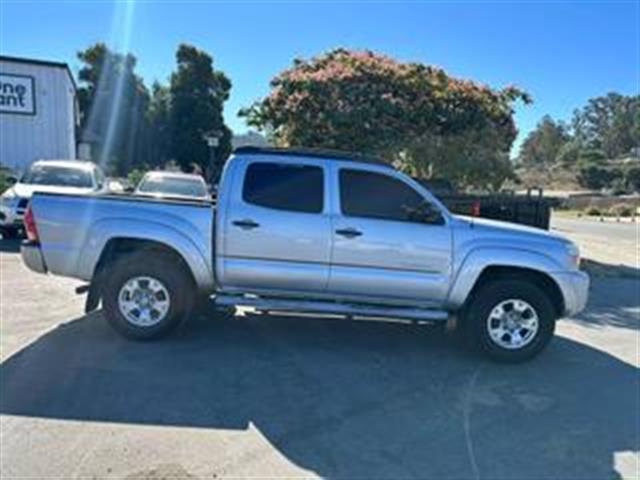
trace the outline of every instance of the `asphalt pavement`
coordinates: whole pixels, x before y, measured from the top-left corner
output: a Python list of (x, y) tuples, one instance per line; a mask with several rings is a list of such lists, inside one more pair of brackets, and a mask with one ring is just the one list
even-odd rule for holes
[(551, 223), (552, 229), (570, 238), (578, 243), (584, 256), (592, 261), (608, 264), (623, 266), (638, 272), (640, 268), (640, 222), (618, 222), (609, 220), (601, 221), (597, 219), (581, 218), (570, 218), (554, 216)]
[(310, 316), (273, 316), (248, 313), (224, 319), (203, 315), (190, 319), (174, 336), (156, 343), (139, 343), (123, 340), (110, 329), (100, 312), (83, 315), (83, 298), (72, 291), (78, 282), (29, 272), (21, 263), (14, 244), (0, 240), (0, 466), (1, 478), (178, 478), (281, 477), (488, 479), (629, 479), (638, 477), (640, 441), (639, 355), (640, 293), (637, 279), (594, 278), (588, 310), (577, 318), (559, 321), (557, 337), (543, 354), (528, 364), (511, 366), (495, 365), (470, 353), (454, 340), (435, 328), (399, 323), (351, 321)]
[(553, 228), (568, 235), (576, 234), (583, 234), (610, 240), (615, 238), (625, 242), (633, 242), (634, 245), (638, 240), (640, 232), (640, 222), (631, 222), (626, 220), (619, 222), (612, 220), (605, 220), (601, 221), (596, 218), (570, 218), (555, 216), (551, 219)]

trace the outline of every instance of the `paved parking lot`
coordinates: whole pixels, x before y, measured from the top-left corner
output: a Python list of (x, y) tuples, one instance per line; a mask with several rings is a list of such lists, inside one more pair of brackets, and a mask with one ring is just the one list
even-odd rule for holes
[(0, 466), (3, 478), (188, 478), (253, 477), (416, 478), (593, 479), (638, 477), (640, 414), (639, 340), (640, 336), (640, 287), (637, 278), (595, 278), (589, 308), (580, 318), (560, 321), (558, 335), (544, 355), (525, 365), (499, 366), (470, 355), (453, 340), (433, 328), (396, 323), (352, 321), (313, 317), (242, 315), (218, 321), (205, 317), (193, 318), (174, 337), (158, 343), (143, 344), (124, 341), (110, 330), (99, 312), (83, 316), (83, 298), (73, 294), (74, 281), (32, 274), (22, 266), (14, 244), (0, 240)]

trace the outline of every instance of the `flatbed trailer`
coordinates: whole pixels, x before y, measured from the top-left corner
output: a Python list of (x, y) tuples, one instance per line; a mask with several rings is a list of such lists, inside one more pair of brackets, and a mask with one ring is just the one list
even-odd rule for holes
[(417, 180), (426, 187), (453, 213), (475, 217), (479, 217), (510, 222), (548, 230), (550, 226), (551, 209), (559, 204), (559, 199), (544, 196), (543, 189), (539, 188), (528, 189), (526, 193), (520, 194), (510, 191), (494, 193), (461, 193), (454, 190), (449, 182), (445, 181)]

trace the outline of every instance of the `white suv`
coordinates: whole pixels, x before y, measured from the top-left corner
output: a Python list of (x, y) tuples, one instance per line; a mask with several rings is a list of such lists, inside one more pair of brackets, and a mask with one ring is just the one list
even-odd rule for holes
[(107, 190), (105, 175), (98, 166), (90, 162), (75, 160), (40, 160), (33, 163), (20, 180), (0, 196), (0, 232), (5, 239), (16, 235), (22, 228), (22, 219), (30, 198), (34, 192), (87, 194)]

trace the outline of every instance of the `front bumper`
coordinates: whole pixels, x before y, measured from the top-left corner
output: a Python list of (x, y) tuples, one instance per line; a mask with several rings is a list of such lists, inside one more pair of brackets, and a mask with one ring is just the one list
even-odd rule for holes
[(552, 276), (560, 288), (564, 298), (564, 316), (572, 316), (582, 311), (586, 307), (588, 296), (590, 281), (588, 274), (582, 271), (576, 270), (577, 271), (555, 272)]
[(26, 266), (31, 270), (38, 273), (46, 273), (47, 271), (43, 256), (38, 242), (37, 242), (27, 240), (22, 242), (20, 251), (22, 259)]
[(23, 224), (24, 208), (17, 208), (17, 205), (8, 206), (4, 205), (0, 205), (0, 226), (6, 228), (22, 228)]

